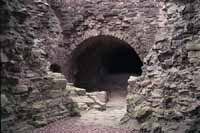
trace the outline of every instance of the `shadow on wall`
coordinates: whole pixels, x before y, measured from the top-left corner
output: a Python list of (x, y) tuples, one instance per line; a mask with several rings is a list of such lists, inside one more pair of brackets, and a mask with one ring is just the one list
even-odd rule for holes
[[(102, 90), (106, 87), (105, 83), (107, 84), (111, 83), (115, 79), (117, 79), (119, 83), (123, 81), (124, 82), (126, 82), (126, 85), (121, 86), (126, 88), (127, 87), (127, 82), (127, 81), (130, 75), (140, 76), (142, 74), (142, 70), (141, 68), (143, 64), (137, 53), (135, 51), (128, 43), (112, 36), (99, 35), (101, 36), (92, 37), (84, 41), (73, 51), (72, 58), (72, 64), (71, 68), (73, 69), (74, 73), (73, 77), (74, 85), (81, 88), (85, 88), (88, 91), (95, 91)], [(126, 77), (126, 79), (121, 79), (120, 80), (119, 75), (121, 75), (120, 77)], [(115, 75), (116, 78), (113, 78), (113, 74), (114, 75)], [(121, 76), (123, 75), (129, 75), (127, 76)], [(112, 77), (112, 78), (108, 78), (108, 77)]]

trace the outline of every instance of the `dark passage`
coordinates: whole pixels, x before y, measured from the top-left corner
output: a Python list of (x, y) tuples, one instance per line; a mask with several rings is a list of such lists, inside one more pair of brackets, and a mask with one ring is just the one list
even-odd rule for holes
[(142, 70), (141, 68), (143, 64), (139, 57), (132, 47), (124, 41), (114, 37), (110, 36), (96, 36), (98, 37), (93, 37), (86, 40), (75, 49), (73, 53), (73, 63), (72, 67), (74, 71), (74, 85), (81, 88), (85, 88), (88, 91), (98, 91), (111, 89), (113, 88), (118, 89), (120, 88), (126, 90), (127, 85), (127, 81), (130, 75), (138, 76), (142, 74)]
[(61, 67), (59, 65), (55, 64), (51, 64), (49, 70), (50, 68), (50, 71), (54, 72), (61, 73)]
[(129, 73), (132, 74), (137, 75), (141, 75), (142, 71), (141, 68), (142, 64), (135, 52), (132, 48), (128, 48), (123, 46), (116, 48), (105, 56), (103, 62), (104, 67), (106, 68), (109, 74)]

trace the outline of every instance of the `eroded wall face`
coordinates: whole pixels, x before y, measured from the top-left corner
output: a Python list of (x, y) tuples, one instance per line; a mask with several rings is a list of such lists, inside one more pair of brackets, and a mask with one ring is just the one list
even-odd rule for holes
[(143, 75), (139, 78), (130, 77), (129, 82), (129, 93), (128, 98), (127, 115), (124, 120), (129, 119), (130, 124), (135, 126), (136, 130), (151, 132), (200, 132), (200, 113), (199, 85), (200, 75), (200, 30), (200, 0), (195, 0), (191, 1), (187, 0), (181, 1), (182, 0), (171, 1), (173, 0), (163, 2), (163, 12), (162, 12), (166, 19), (163, 19), (166, 26), (162, 28), (162, 32), (158, 32), (156, 42), (152, 49), (144, 60), (145, 66), (144, 64)]
[(60, 25), (58, 20), (50, 6), (46, 1), (24, 1), (14, 0), (10, 1), (4, 0), (0, 0), (0, 9), (1, 13), (0, 28), (1, 58), (1, 132), (16, 132), (31, 127), (26, 125), (28, 124), (36, 126), (41, 126), (57, 119), (60, 114), (63, 113), (63, 109), (59, 108), (59, 105), (63, 105), (65, 112), (62, 116), (66, 116), (70, 114), (70, 101), (66, 95), (62, 91), (66, 86), (66, 78), (62, 75), (57, 75), (57, 77), (61, 79), (55, 81), (53, 77), (56, 77), (56, 75), (52, 76), (47, 74), (48, 70), (49, 62), (54, 55), (55, 48), (59, 47), (60, 41), (62, 42), (62, 37)]

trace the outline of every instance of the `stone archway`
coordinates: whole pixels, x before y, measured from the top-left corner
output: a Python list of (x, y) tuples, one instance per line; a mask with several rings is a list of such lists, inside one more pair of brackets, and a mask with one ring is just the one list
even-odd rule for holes
[(84, 88), (88, 91), (116, 91), (117, 89), (124, 89), (122, 93), (126, 93), (126, 88), (128, 84), (127, 81), (130, 75), (140, 76), (142, 72), (141, 68), (143, 64), (140, 58), (133, 48), (126, 42), (115, 37), (106, 35), (101, 35), (97, 36), (91, 37), (85, 40), (73, 51), (72, 56), (72, 62), (71, 69), (73, 72), (73, 82), (76, 87)]

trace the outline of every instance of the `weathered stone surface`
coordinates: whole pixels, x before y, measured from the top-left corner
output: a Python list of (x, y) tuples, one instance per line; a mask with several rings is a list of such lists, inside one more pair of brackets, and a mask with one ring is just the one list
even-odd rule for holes
[(8, 62), (9, 60), (7, 56), (1, 51), (1, 62), (4, 63)]
[(196, 42), (192, 42), (187, 44), (186, 47), (187, 50), (192, 51), (200, 51), (200, 41), (197, 40)]
[(142, 107), (143, 106), (137, 106), (135, 109), (135, 118), (139, 120), (137, 121), (141, 121), (141, 120), (146, 119), (146, 116), (147, 118), (150, 114), (151, 116), (152, 110), (151, 108), (146, 106)]
[(94, 98), (95, 99), (99, 99), (97, 100), (103, 103), (106, 103), (108, 100), (107, 93), (104, 91), (100, 91), (102, 92), (97, 92), (87, 93), (87, 95)]
[(1, 94), (1, 107), (3, 108), (10, 103), (8, 100), (8, 99), (5, 94)]
[(24, 93), (27, 93), (29, 91), (28, 86), (24, 85), (18, 85), (20, 86), (16, 86), (16, 89), (12, 92), (18, 94)]
[(53, 82), (52, 88), (55, 89), (61, 89), (61, 90), (65, 89), (67, 84), (67, 80), (65, 79), (55, 79), (57, 78), (53, 79), (52, 83)]
[(84, 89), (75, 87), (70, 85), (71, 86), (67, 85), (65, 89), (66, 89), (66, 90), (70, 96), (82, 96), (86, 95), (86, 90)]
[[(147, 56), (144, 60), (145, 64), (143, 68), (143, 73), (142, 77), (129, 79), (128, 95), (127, 100), (127, 113), (126, 117), (129, 116), (128, 125), (135, 125), (140, 124), (139, 130), (142, 132), (200, 132), (200, 126), (195, 125), (199, 122), (199, 113), (191, 113), (194, 111), (198, 110), (200, 106), (199, 102), (198, 93), (199, 84), (197, 80), (199, 76), (197, 76), (200, 70), (199, 67), (199, 32), (200, 30), (197, 25), (193, 25), (192, 23), (199, 23), (199, 15), (200, 11), (199, 8), (200, 4), (198, 0), (194, 0), (192, 1), (169, 1), (161, 2), (164, 10), (160, 10), (160, 16), (166, 16), (159, 22), (166, 25), (159, 29), (157, 35), (161, 32), (166, 36), (158, 35), (155, 44)], [(186, 23), (190, 19), (190, 24)], [(132, 127), (137, 130), (139, 129), (137, 128)], [(185, 29), (184, 27), (189, 27)]]
[(90, 98), (86, 96), (80, 96), (78, 97), (72, 97), (72, 100), (77, 103), (81, 103), (94, 104), (95, 101)]

